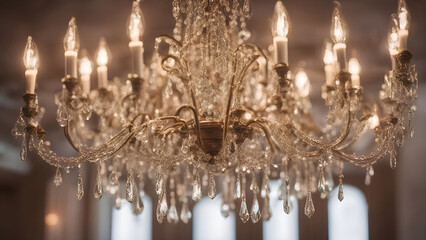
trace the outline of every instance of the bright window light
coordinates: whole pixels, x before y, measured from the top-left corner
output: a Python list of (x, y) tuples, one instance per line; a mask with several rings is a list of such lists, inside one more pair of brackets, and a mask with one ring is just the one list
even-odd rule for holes
[(328, 218), (329, 240), (339, 240), (343, 239), (348, 240), (368, 240), (368, 207), (366, 199), (363, 193), (358, 188), (348, 185), (343, 185), (344, 193), (344, 199), (341, 203), (337, 198), (338, 192), (338, 187), (331, 192), (328, 202)]
[(284, 211), (283, 206), (283, 200), (278, 200), (278, 191), (281, 181), (277, 180), (271, 180), (270, 183), (271, 190), (270, 195), (270, 205), (272, 216), (268, 221), (263, 221), (263, 239), (266, 240), (297, 240), (299, 237), (298, 214), (298, 203), (297, 199), (293, 196), (290, 197), (290, 203), (292, 207), (290, 214), (287, 215)]
[(235, 214), (232, 213), (226, 218), (223, 217), (220, 210), (221, 206), (221, 195), (217, 195), (213, 200), (208, 197), (203, 198), (194, 206), (193, 213), (193, 239), (196, 240), (236, 240), (236, 223)]
[(144, 209), (141, 215), (137, 216), (133, 215), (132, 210), (131, 204), (127, 201), (123, 202), (119, 210), (113, 208), (112, 216), (111, 237), (112, 240), (119, 240), (126, 239), (131, 240), (135, 239), (140, 240), (152, 240), (152, 203), (151, 199), (147, 196), (143, 196), (142, 198), (144, 206)]

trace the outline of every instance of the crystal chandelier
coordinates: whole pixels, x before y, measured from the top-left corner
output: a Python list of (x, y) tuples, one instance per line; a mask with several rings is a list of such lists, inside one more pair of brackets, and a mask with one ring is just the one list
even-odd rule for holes
[[(317, 125), (311, 116), (310, 85), (307, 74), (301, 69), (290, 70), (288, 51), (289, 16), (282, 2), (277, 0), (272, 20), (273, 48), (267, 51), (247, 42), (251, 34), (246, 25), (252, 11), (249, 0), (173, 0), (172, 14), (176, 21), (172, 37), (164, 35), (156, 38), (152, 62), (148, 65), (143, 62), (143, 43), (141, 39), (145, 26), (139, 1), (134, 1), (127, 27), (133, 68), (126, 81), (108, 79), (109, 50), (105, 39), (101, 38), (96, 55), (98, 87), (94, 90), (90, 86), (92, 63), (86, 51), (79, 52), (79, 37), (75, 18), (71, 19), (64, 39), (65, 57), (65, 76), (62, 80), (62, 90), (56, 94), (57, 120), (70, 144), (79, 153), (79, 157), (61, 157), (50, 149), (50, 142), (44, 139), (46, 132), (39, 124), (45, 110), (39, 106), (35, 89), (36, 77), (39, 63), (36, 43), (29, 36), (24, 56), (27, 91), (23, 96), (24, 103), (12, 135), (22, 137), (21, 159), (26, 160), (28, 151), (35, 150), (42, 159), (56, 168), (54, 183), (58, 187), (62, 181), (61, 172), (78, 171), (77, 198), (82, 199), (84, 194), (82, 170), (85, 164), (96, 164), (97, 171), (94, 195), (99, 200), (105, 191), (113, 196), (115, 207), (119, 208), (124, 198), (131, 203), (134, 215), (143, 212), (144, 185), (148, 180), (154, 184), (158, 200), (156, 215), (159, 223), (166, 219), (174, 224), (180, 220), (187, 223), (191, 216), (189, 201), (198, 202), (205, 193), (212, 199), (221, 191), (222, 206), (221, 211), (225, 217), (236, 210), (243, 222), (271, 218), (269, 203), (269, 178), (280, 178), (279, 198), (283, 201), (283, 210), (287, 213), (291, 212), (290, 195), (306, 201), (303, 213), (310, 218), (316, 212), (311, 194), (318, 191), (322, 198), (327, 198), (334, 187), (333, 175), (337, 172), (339, 189), (338, 198), (343, 201), (343, 169), (345, 163), (366, 168), (365, 184), (369, 184), (374, 173), (373, 166), (378, 160), (389, 154), (391, 169), (396, 167), (396, 149), (403, 144), (406, 135), (412, 136), (413, 131), (410, 120), (415, 110), (414, 103), (417, 97), (417, 78), (415, 68), (410, 64), (411, 54), (406, 48), (411, 16), (404, 0), (400, 0), (397, 13), (392, 14), (388, 42), (393, 69), (385, 75), (378, 104), (370, 106), (362, 98), (362, 89), (359, 76), (360, 66), (356, 59), (346, 60), (346, 44), (348, 28), (342, 14), (340, 4), (336, 3), (332, 16), (331, 35), (334, 44), (327, 43), (324, 56), (325, 82), (322, 88), (322, 97), (329, 110), (326, 127)], [(375, 147), (370, 154), (353, 154), (352, 146), (369, 130), (375, 135)], [(252, 194), (251, 209), (247, 202), (247, 194)]]

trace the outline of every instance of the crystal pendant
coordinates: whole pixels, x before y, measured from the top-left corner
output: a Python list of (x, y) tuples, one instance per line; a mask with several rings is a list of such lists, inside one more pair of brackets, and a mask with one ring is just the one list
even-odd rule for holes
[(58, 108), (57, 113), (57, 121), (60, 126), (63, 127), (67, 126), (68, 122), (68, 112), (64, 106), (62, 105), (61, 104)]
[(247, 208), (246, 200), (243, 198), (241, 202), (241, 204), (239, 214), (240, 218), (243, 223), (246, 223), (250, 217), (249, 212)]
[(99, 162), (97, 169), (96, 183), (95, 186), (94, 197), (97, 199), (101, 199), (103, 192), (101, 178), (101, 166)]
[(138, 194), (136, 194), (136, 198), (134, 202), (132, 202), (132, 213), (135, 215), (139, 215), (143, 212), (144, 208), (144, 203), (143, 205), (142, 197)]
[(283, 203), (283, 208), (285, 213), (288, 214), (289, 214), (291, 209), (289, 203), (289, 198), (286, 196)]
[(55, 186), (58, 187), (60, 184), (61, 186), (62, 181), (62, 177), (59, 167), (56, 169), (55, 178), (54, 176), (54, 181), (53, 181)]
[(338, 197), (339, 201), (342, 201), (344, 199), (343, 188), (343, 184), (341, 183), (339, 184)]
[(264, 176), (262, 183), (261, 190), (261, 197), (264, 198), (270, 193), (269, 178), (268, 173), (267, 175), (267, 171), (265, 171)]
[(237, 177), (235, 190), (236, 198), (241, 198), (241, 185), (240, 174), (237, 174)]
[(132, 171), (131, 173), (130, 171), (128, 174), (126, 185), (126, 198), (128, 202), (132, 203), (135, 199), (135, 184)]
[(159, 198), (159, 201), (157, 205), (157, 209), (156, 213), (157, 221), (160, 223), (162, 223), (165, 216), (166, 216), (168, 209), (167, 201), (166, 197), (166, 193), (164, 192), (161, 198)]
[(27, 139), (28, 139), (27, 135), (29, 134), (25, 133), (23, 135), (23, 140), (21, 145), (20, 154), (20, 158), (23, 162), (24, 161), (27, 159), (28, 149), (28, 143)]
[(266, 196), (264, 199), (262, 213), (263, 220), (269, 220), (271, 217), (272, 216), (270, 207), (270, 203), (269, 196)]
[(208, 190), (208, 196), (212, 199), (214, 199), (216, 197), (217, 193), (215, 179), (213, 175), (211, 173), (209, 177)]
[(312, 192), (308, 192), (307, 197), (306, 195), (306, 200), (305, 204), (304, 213), (308, 218), (311, 218), (315, 212), (315, 208), (312, 200), (311, 193)]
[(78, 179), (78, 183), (76, 195), (78, 200), (81, 200), (83, 198), (84, 192), (83, 184), (82, 171), (81, 167), (79, 167)]
[(324, 174), (324, 170), (323, 167), (320, 167), (320, 177), (318, 183), (318, 191), (322, 194), (326, 192), (326, 186), (327, 188)]
[(393, 169), (395, 169), (397, 164), (396, 151), (394, 147), (390, 152), (390, 167)]
[(161, 195), (161, 192), (163, 188), (163, 178), (162, 176), (158, 171), (157, 176), (155, 187), (155, 190), (157, 195)]
[(171, 204), (167, 215), (167, 219), (168, 223), (170, 223), (177, 224), (179, 220), (179, 218), (177, 210), (175, 204)]
[(253, 223), (254, 223), (258, 222), (261, 218), (260, 208), (259, 207), (259, 203), (256, 195), (254, 195), (252, 206), (250, 214), (251, 219)]
[(192, 216), (190, 211), (188, 205), (187, 201), (184, 201), (182, 205), (181, 213), (180, 215), (180, 219), (181, 219), (183, 223), (187, 224), (191, 218)]
[(192, 199), (196, 202), (198, 202), (201, 198), (202, 194), (201, 191), (201, 187), (200, 176), (198, 172), (196, 172), (194, 176), (193, 184)]

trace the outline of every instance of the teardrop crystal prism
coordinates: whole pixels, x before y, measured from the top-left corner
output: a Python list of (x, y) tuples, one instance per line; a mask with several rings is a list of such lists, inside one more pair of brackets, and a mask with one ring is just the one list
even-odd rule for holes
[(258, 222), (261, 218), (260, 208), (259, 207), (259, 203), (256, 195), (254, 195), (252, 206), (250, 214), (251, 219), (253, 223), (254, 223)]
[(304, 213), (308, 218), (311, 218), (315, 212), (315, 208), (313, 202), (311, 194), (311, 192), (308, 192), (307, 197), (306, 195), (306, 200), (305, 204)]
[(338, 197), (339, 201), (342, 201), (344, 198), (343, 189), (343, 185), (341, 182), (339, 185)]
[(136, 198), (134, 202), (132, 202), (132, 213), (135, 215), (139, 215), (143, 212), (144, 208), (144, 203), (143, 205), (142, 197), (138, 194), (137, 193)]
[(247, 208), (247, 205), (245, 199), (242, 199), (239, 213), (240, 218), (243, 223), (246, 223), (250, 217), (249, 212)]
[(161, 195), (161, 192), (163, 188), (163, 178), (161, 174), (159, 173), (157, 173), (157, 177), (155, 186), (155, 190), (157, 195)]
[(61, 185), (62, 181), (62, 177), (59, 167), (56, 169), (55, 178), (54, 176), (54, 181), (53, 181), (55, 186), (57, 187)]
[(167, 215), (167, 219), (168, 223), (170, 223), (177, 224), (179, 220), (178, 214), (175, 204), (171, 204)]
[(193, 184), (192, 199), (196, 202), (198, 202), (201, 198), (202, 194), (201, 191), (201, 187), (200, 176), (198, 172), (196, 172), (196, 174), (194, 176)]
[(76, 195), (78, 200), (82, 200), (82, 199), (84, 195), (83, 181), (82, 174), (82, 170), (80, 166), (79, 168), (78, 179), (78, 183)]
[(126, 198), (128, 202), (132, 203), (135, 199), (135, 184), (132, 171), (131, 173), (130, 171), (128, 174), (126, 185)]
[(212, 199), (214, 199), (216, 197), (217, 193), (215, 179), (213, 175), (211, 173), (209, 177), (208, 190), (208, 196)]
[(95, 182), (94, 197), (97, 199), (101, 199), (103, 192), (101, 178), (101, 166), (99, 163), (97, 169), (96, 184)]
[(162, 223), (165, 216), (166, 216), (168, 209), (167, 201), (165, 192), (159, 200), (157, 205), (157, 209), (156, 213), (157, 221), (160, 223)]
[(180, 219), (181, 219), (183, 223), (187, 224), (191, 218), (192, 216), (190, 211), (188, 205), (187, 201), (184, 201), (182, 205), (181, 213), (180, 215)]
[(285, 213), (288, 214), (289, 214), (291, 209), (290, 206), (288, 197), (286, 197), (283, 203), (283, 208)]

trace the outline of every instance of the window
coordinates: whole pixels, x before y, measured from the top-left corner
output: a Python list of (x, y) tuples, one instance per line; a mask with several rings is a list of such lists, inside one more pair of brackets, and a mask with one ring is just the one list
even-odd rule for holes
[(331, 192), (328, 202), (328, 216), (329, 240), (338, 240), (342, 239), (349, 240), (368, 240), (368, 207), (365, 196), (358, 188), (348, 185), (343, 185), (344, 193), (344, 199), (341, 203), (337, 198), (338, 192), (338, 187)]
[(137, 216), (133, 215), (132, 210), (131, 204), (127, 201), (123, 202), (120, 209), (113, 208), (112, 216), (111, 237), (112, 240), (132, 239), (145, 240), (152, 240), (152, 202), (150, 198), (146, 195), (142, 197), (144, 208), (143, 213)]
[(220, 210), (221, 208), (221, 195), (217, 195), (213, 200), (208, 197), (203, 198), (194, 206), (193, 213), (193, 239), (196, 240), (236, 240), (236, 221), (235, 214), (232, 213), (226, 218), (223, 217)]
[(292, 207), (290, 214), (286, 214), (283, 209), (283, 200), (278, 200), (278, 190), (281, 182), (280, 180), (274, 180), (270, 182), (271, 191), (270, 196), (270, 205), (272, 216), (268, 221), (263, 221), (263, 240), (280, 240), (284, 239), (293, 240), (297, 240), (299, 237), (298, 214), (298, 202), (296, 197), (292, 196), (290, 198), (290, 203)]

